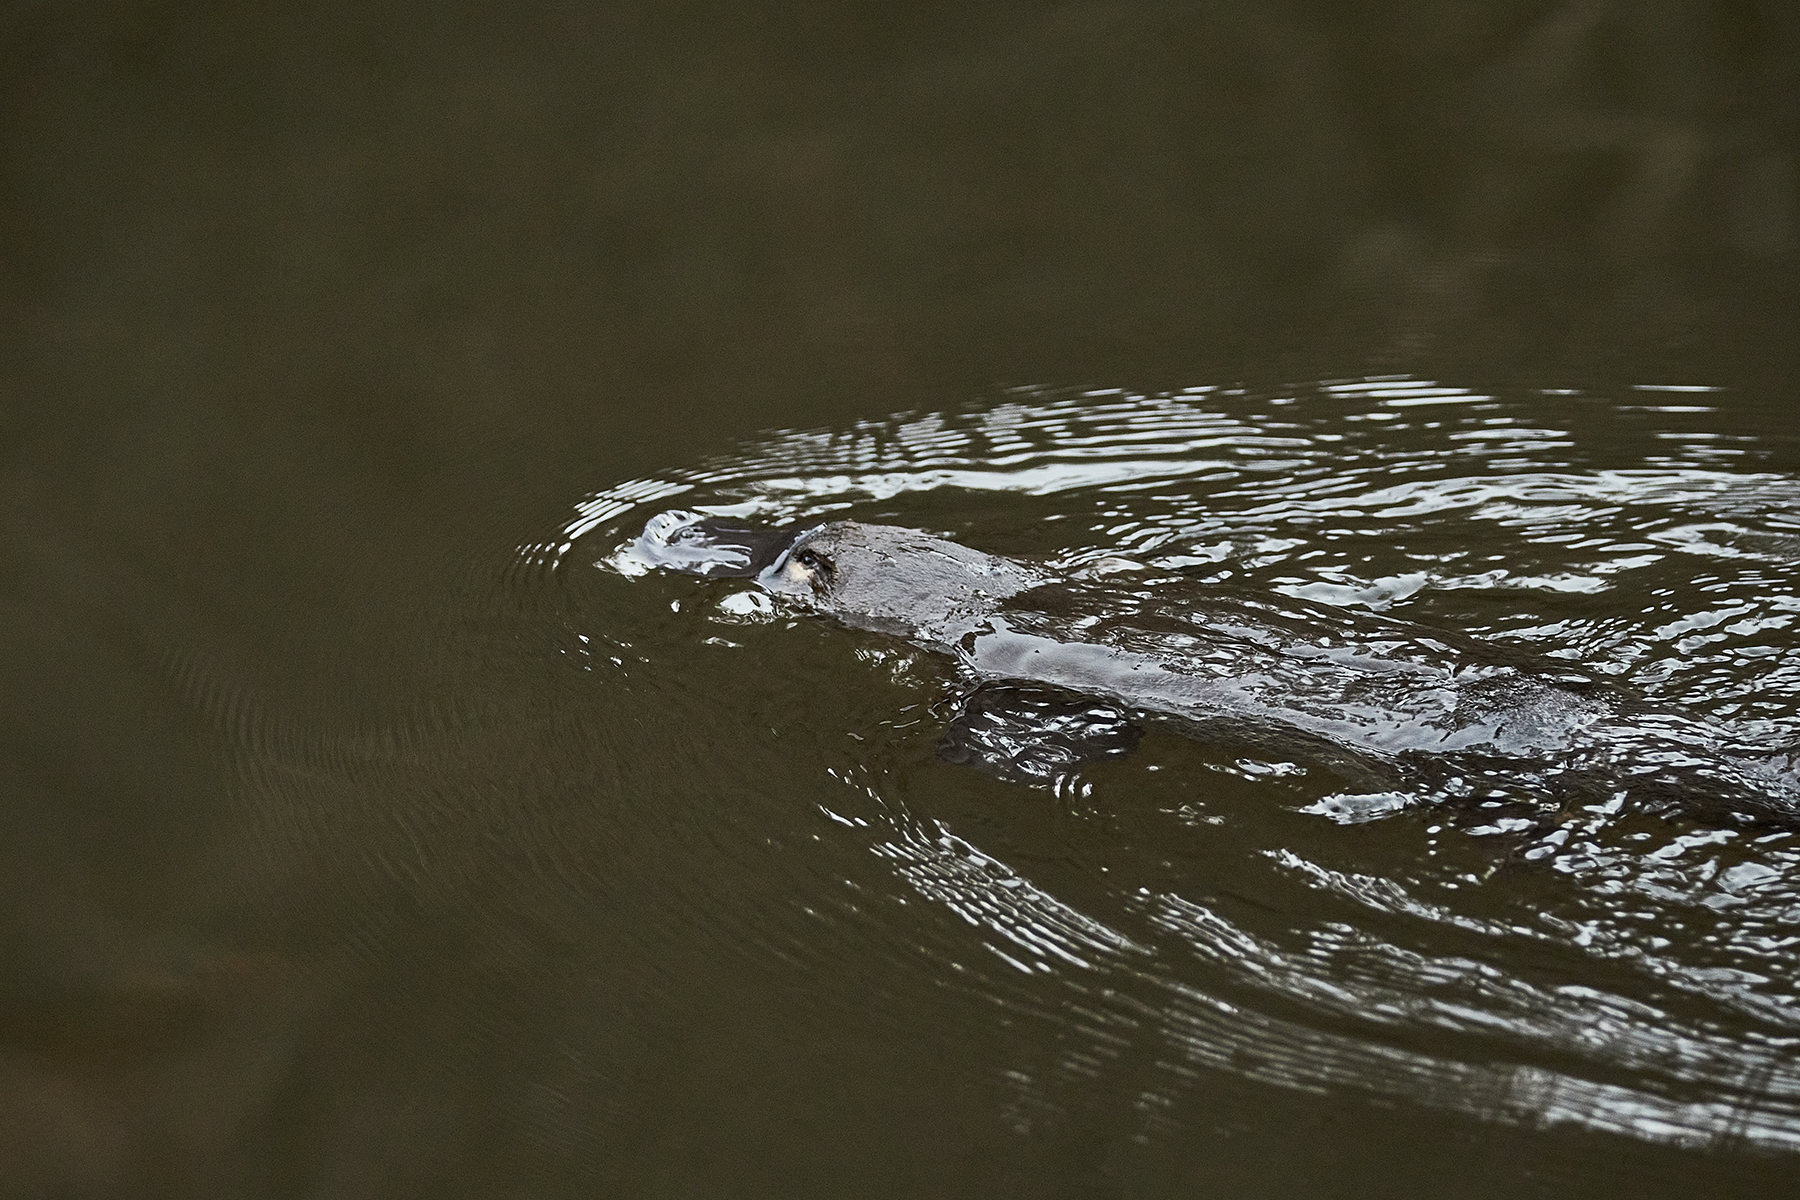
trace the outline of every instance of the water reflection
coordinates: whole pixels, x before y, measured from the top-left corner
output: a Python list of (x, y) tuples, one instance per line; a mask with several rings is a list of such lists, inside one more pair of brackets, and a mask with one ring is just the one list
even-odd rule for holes
[[(820, 836), (887, 863), (895, 906), (858, 912), (867, 937), (914, 942), (920, 971), (1062, 1029), (1051, 1065), (1034, 1046), (1016, 1046), (1017, 1113), (1053, 1113), (1097, 1092), (1129, 1098), (1147, 1137), (1210, 1071), (1306, 1090), (1354, 1089), (1519, 1125), (1572, 1125), (1683, 1145), (1800, 1148), (1800, 1016), (1792, 971), (1800, 914), (1800, 851), (1788, 829), (1700, 825), (1633, 810), (1618, 796), (1547, 796), (1545, 776), (1466, 773), (1418, 793), (1349, 790), (1319, 765), (1269, 758), (1253, 746), (1151, 735), (1134, 758), (1088, 767), (1035, 792), (997, 791), (976, 807), (922, 748), (937, 728), (913, 717), (846, 719), (857, 759), (831, 767)], [(1783, 763), (1800, 733), (1793, 622), (1800, 485), (1774, 458), (1781, 443), (1709, 428), (1710, 406), (1559, 393), (1497, 394), (1388, 376), (1269, 393), (1209, 387), (1162, 395), (1013, 392), (991, 405), (773, 438), (693, 469), (613, 487), (584, 503), (548, 552), (556, 574), (647, 570), (630, 535), (668, 505), (779, 526), (847, 515), (951, 533), (963, 543), (1077, 570), (1120, 558), (1202, 585), (1222, 583), (1474, 633), (1577, 662), (1651, 701), (1716, 719), (1721, 749)], [(762, 636), (732, 653), (780, 653), (784, 636), (876, 646), (853, 633), (806, 632), (765, 612)], [(923, 709), (959, 685), (901, 652), (897, 678)], [(715, 584), (689, 638), (743, 615), (742, 585)], [(918, 904), (948, 911), (968, 933), (920, 920)], [(637, 639), (651, 671), (664, 651)], [(810, 688), (856, 687), (821, 675)]]

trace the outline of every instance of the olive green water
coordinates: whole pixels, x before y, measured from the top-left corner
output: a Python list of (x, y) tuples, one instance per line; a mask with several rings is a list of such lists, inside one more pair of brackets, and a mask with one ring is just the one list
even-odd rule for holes
[(1800, 493), (1794, 414), (1800, 30), (1778, 4), (1134, 5), (405, 8), (19, 4), (0, 16), (0, 604), (0, 1195), (1779, 1195), (1800, 1137), (1793, 852), (1752, 832), (1587, 811), (1541, 856), (1500, 821), (1355, 800), (1303, 765), (1162, 732), (1059, 792), (1008, 784), (936, 760), (953, 669), (900, 645), (810, 622), (762, 621), (737, 586), (605, 566), (655, 511), (712, 503), (783, 520), (849, 512), (1073, 565), (1104, 554), (1519, 642), (1778, 744), (1795, 728), (1791, 614)]

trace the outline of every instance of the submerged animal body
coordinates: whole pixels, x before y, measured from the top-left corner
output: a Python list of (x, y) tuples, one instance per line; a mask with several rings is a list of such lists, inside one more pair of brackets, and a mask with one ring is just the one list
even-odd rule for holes
[[(1332, 762), (1353, 773), (1368, 767), (1414, 777), (1439, 775), (1453, 762), (1460, 780), (1524, 776), (1554, 791), (1631, 797), (1649, 806), (1725, 818), (1800, 822), (1800, 781), (1772, 757), (1733, 747), (1730, 729), (1706, 719), (1650, 706), (1565, 664), (1410, 623), (1277, 596), (1236, 595), (1182, 578), (1083, 579), (899, 527), (840, 520), (743, 556), (763, 588), (797, 607), (955, 657), (978, 680), (1027, 683), (1105, 699), (1196, 732), (1269, 743)], [(677, 526), (673, 542), (704, 540), (703, 524)]]

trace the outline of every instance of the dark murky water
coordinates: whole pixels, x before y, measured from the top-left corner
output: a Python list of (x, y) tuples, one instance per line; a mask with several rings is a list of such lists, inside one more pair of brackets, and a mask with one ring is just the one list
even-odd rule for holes
[(1379, 784), (1275, 740), (1108, 726), (1117, 753), (1074, 767), (1032, 724), (1075, 744), (1110, 719), (1066, 698), (960, 708), (970, 683), (947, 656), (775, 610), (748, 584), (645, 570), (624, 548), (656, 513), (707, 508), (749, 523), (856, 517), (902, 524), (1074, 573), (1123, 556), (1148, 572), (1100, 575), (1091, 602), (1125, 604), (1144, 578), (1476, 635), (1562, 661), (1683, 720), (1632, 750), (1782, 761), (1795, 736), (1800, 467), (1792, 421), (1800, 320), (1800, 23), (1779, 3), (1004, 3), (979, 6), (169, 5), (159, 0), (78, 0), (0, 10), (0, 577), (0, 1196), (901, 1196), (1782, 1194), (1800, 1135), (1795, 981), (1800, 835), (1717, 812), (1657, 815), (1527, 760)]

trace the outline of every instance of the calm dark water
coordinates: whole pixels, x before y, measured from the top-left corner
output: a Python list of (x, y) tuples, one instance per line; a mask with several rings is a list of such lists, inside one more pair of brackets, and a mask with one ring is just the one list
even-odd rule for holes
[(635, 571), (617, 552), (658, 511), (709, 506), (773, 521), (853, 513), (1072, 568), (1101, 557), (1474, 633), (1567, 658), (1766, 748), (1793, 740), (1800, 468), (1792, 438), (1800, 242), (1800, 28), (1780, 4), (1001, 4), (985, 6), (181, 6), (120, 0), (0, 11), (0, 1195), (1445, 1195), (1768, 1193), (1791, 1177), (1800, 1123), (1794, 1003), (1797, 852), (1785, 834), (1577, 808), (1557, 841), (1512, 824), (1537, 801), (1525, 777), (1489, 810), (1363, 794), (1303, 763), (1163, 731), (1054, 790), (1006, 783), (937, 758), (955, 670), (901, 644), (768, 614), (742, 585)]

